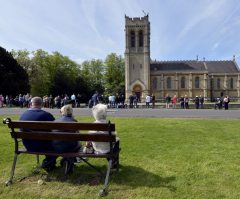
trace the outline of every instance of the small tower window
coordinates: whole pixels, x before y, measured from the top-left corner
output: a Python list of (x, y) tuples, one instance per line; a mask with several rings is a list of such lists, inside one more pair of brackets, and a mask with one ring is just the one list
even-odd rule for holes
[(130, 36), (131, 34), (130, 40), (131, 38), (131, 47), (135, 47), (135, 32), (133, 31), (131, 31)]
[(217, 89), (220, 89), (220, 84), (221, 82), (219, 77), (217, 80)]
[(233, 82), (233, 78), (231, 78), (230, 81), (230, 89), (233, 89), (234, 85)]
[(167, 80), (167, 89), (171, 89), (172, 85), (171, 84), (171, 77), (168, 77)]
[(155, 78), (157, 77), (153, 78), (153, 90), (156, 90), (157, 88), (157, 78)]
[(185, 88), (185, 77), (182, 77), (181, 80), (181, 88)]
[(139, 47), (143, 47), (143, 31), (141, 29), (139, 32)]
[(200, 79), (201, 78), (197, 77), (195, 79), (195, 88), (200, 88)]

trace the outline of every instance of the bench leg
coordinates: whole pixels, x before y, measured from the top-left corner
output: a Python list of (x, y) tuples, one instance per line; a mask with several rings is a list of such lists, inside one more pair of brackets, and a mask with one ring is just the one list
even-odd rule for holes
[(9, 180), (5, 182), (5, 185), (8, 186), (11, 184), (12, 184), (12, 182), (13, 178), (16, 165), (17, 159), (18, 154), (15, 153), (13, 162), (12, 166), (11, 173)]
[(92, 168), (99, 172), (102, 176), (103, 175), (105, 174), (100, 170), (91, 164), (86, 160), (84, 158), (80, 157), (80, 159), (90, 166)]
[(112, 159), (110, 159), (108, 165), (107, 171), (105, 179), (104, 187), (100, 190), (100, 196), (105, 196), (107, 193), (107, 189), (109, 178), (110, 172), (112, 165)]
[(36, 155), (37, 165), (38, 166), (40, 166), (40, 160), (39, 155)]
[(116, 158), (116, 168), (118, 172), (119, 170), (119, 153)]

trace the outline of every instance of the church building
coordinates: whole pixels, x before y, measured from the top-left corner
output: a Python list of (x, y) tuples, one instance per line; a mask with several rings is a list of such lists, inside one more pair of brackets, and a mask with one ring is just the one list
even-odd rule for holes
[(171, 96), (176, 95), (179, 97), (186, 95), (191, 98), (201, 95), (207, 100), (212, 100), (223, 95), (227, 95), (231, 98), (240, 98), (240, 71), (233, 55), (233, 60), (220, 60), (216, 61), (202, 60), (193, 60), (171, 61), (161, 61), (151, 60), (150, 55), (150, 24), (148, 15), (140, 18), (131, 18), (125, 15), (125, 39), (126, 43), (125, 50), (125, 96), (128, 101), (130, 95), (136, 95), (140, 100), (144, 102), (147, 95), (154, 95), (157, 101), (164, 99), (167, 94)]

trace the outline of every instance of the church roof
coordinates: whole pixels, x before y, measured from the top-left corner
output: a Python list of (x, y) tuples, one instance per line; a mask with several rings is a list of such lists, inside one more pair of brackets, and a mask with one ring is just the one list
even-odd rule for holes
[(209, 73), (234, 73), (239, 72), (239, 69), (237, 65), (234, 61), (206, 61), (206, 63), (207, 69)]
[(237, 64), (233, 61), (208, 61), (188, 60), (184, 60), (182, 61), (154, 61), (150, 63), (150, 68), (151, 72), (191, 72), (189, 71), (196, 72), (202, 72), (204, 71), (210, 73), (238, 73), (239, 71)]

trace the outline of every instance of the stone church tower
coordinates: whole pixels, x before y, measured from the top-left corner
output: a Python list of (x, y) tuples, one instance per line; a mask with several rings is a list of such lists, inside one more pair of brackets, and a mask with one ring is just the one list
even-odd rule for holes
[(126, 42), (125, 53), (125, 93), (126, 101), (128, 101), (130, 95), (135, 95), (144, 103), (147, 94), (154, 95), (157, 102), (164, 102), (166, 95), (174, 96), (175, 95), (179, 98), (182, 96), (187, 96), (192, 100), (196, 97), (202, 95), (206, 101), (213, 101), (217, 98), (226, 95), (230, 96), (233, 99), (240, 99), (240, 71), (234, 56), (232, 60), (205, 60), (205, 58), (202, 60), (188, 60), (166, 61), (154, 61), (150, 59), (150, 24), (148, 15), (141, 17), (137, 17), (131, 18), (125, 15), (125, 38)]
[(140, 18), (131, 18), (125, 15), (125, 38), (126, 42), (125, 53), (125, 90), (126, 88), (125, 95), (127, 102), (130, 95), (137, 95), (139, 100), (144, 101), (145, 97), (150, 91), (150, 23), (147, 15)]

